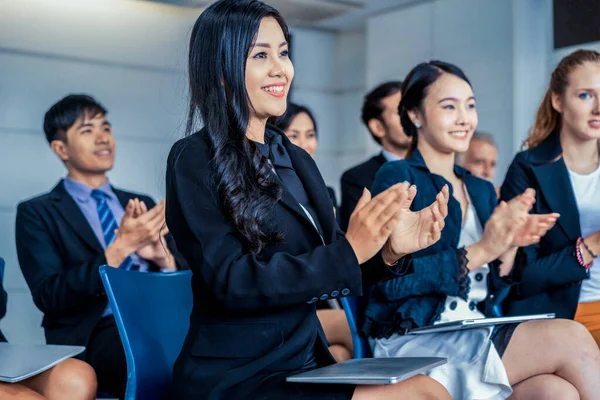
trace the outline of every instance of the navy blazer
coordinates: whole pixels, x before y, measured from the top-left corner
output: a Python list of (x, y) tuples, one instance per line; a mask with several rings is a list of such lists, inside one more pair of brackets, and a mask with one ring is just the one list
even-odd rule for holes
[[(446, 296), (459, 296), (467, 299), (470, 282), (467, 266), (466, 251), (458, 246), (462, 224), (462, 213), (459, 202), (452, 196), (452, 187), (446, 179), (429, 171), (419, 151), (415, 150), (409, 159), (386, 163), (377, 173), (372, 191), (374, 195), (399, 182), (406, 181), (417, 186), (417, 194), (410, 209), (417, 211), (427, 207), (435, 201), (437, 195), (447, 183), (451, 194), (448, 206), (448, 214), (440, 240), (433, 245), (414, 254), (412, 258), (413, 273), (376, 284), (370, 291), (363, 331), (368, 337), (388, 337), (395, 333), (403, 334), (406, 329), (430, 325), (437, 319), (444, 309)], [(497, 198), (493, 185), (489, 182), (476, 177), (460, 166), (455, 166), (454, 171), (465, 183), (480, 223), (484, 227), (497, 205)], [(499, 261), (490, 263), (490, 272), (488, 276), (488, 298), (478, 306), (485, 315), (492, 316), (494, 306), (502, 300), (500, 293), (512, 284), (512, 277), (499, 278)]]
[(282, 198), (272, 209), (269, 227), (284, 234), (285, 240), (271, 244), (258, 254), (248, 253), (248, 243), (239, 232), (222, 206), (213, 161), (213, 149), (207, 132), (203, 130), (177, 142), (173, 147), (168, 158), (166, 206), (167, 223), (193, 273), (192, 286), (194, 301), (189, 330), (174, 370), (174, 398), (230, 399), (253, 398), (291, 399), (309, 388), (303, 385), (285, 383), (285, 377), (304, 368), (309, 353), (315, 351), (317, 364), (324, 365), (335, 362), (327, 350), (327, 342), (316, 314), (316, 301), (361, 294), (363, 278), (370, 283), (395, 276), (405, 271), (387, 269), (380, 254), (366, 265), (359, 266), (353, 250), (336, 223), (329, 193), (314, 161), (306, 152), (291, 143), (281, 131), (268, 126), (282, 137), (282, 142), (314, 208), (323, 231), (322, 238), (291, 193), (284, 188)]
[(518, 315), (536, 313), (556, 313), (556, 317), (573, 319), (576, 312), (582, 280), (589, 278), (589, 271), (580, 266), (576, 258), (576, 241), (581, 235), (579, 215), (575, 197), (566, 166), (564, 162), (558, 133), (553, 133), (545, 141), (535, 148), (518, 153), (510, 166), (501, 189), (501, 199), (508, 200), (523, 192), (527, 188), (534, 188), (536, 192), (536, 202), (531, 212), (537, 214), (556, 212), (561, 215), (556, 224), (541, 240), (539, 244), (533, 245), (523, 249), (526, 256), (526, 263), (520, 284), (512, 288), (504, 306), (504, 312), (509, 315)]

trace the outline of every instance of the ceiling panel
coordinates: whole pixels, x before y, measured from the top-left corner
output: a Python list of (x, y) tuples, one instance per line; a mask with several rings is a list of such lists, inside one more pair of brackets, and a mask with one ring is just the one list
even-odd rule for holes
[[(433, 0), (266, 0), (266, 2), (279, 10), (290, 25), (309, 26), (335, 30), (357, 29), (363, 26), (365, 21), (369, 16), (401, 7), (410, 6), (414, 4)], [(186, 7), (203, 8), (215, 2), (215, 0), (145, 0)]]

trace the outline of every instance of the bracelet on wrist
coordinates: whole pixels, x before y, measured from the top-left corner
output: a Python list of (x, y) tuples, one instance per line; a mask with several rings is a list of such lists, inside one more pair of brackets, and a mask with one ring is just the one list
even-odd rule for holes
[(382, 258), (386, 266), (391, 267), (397, 266), (397, 265), (399, 262), (400, 257), (393, 262), (388, 262), (385, 257), (384, 255), (386, 252), (387, 249), (388, 251), (388, 252), (393, 254), (393, 250), (392, 252), (390, 248), (389, 250), (389, 243), (384, 244), (384, 248), (382, 254)]
[(385, 259), (384, 257), (383, 260), (386, 266), (391, 267), (397, 266), (399, 262), (399, 260), (398, 258), (395, 262), (391, 263), (386, 260)]
[(593, 263), (592, 262), (585, 264), (581, 249), (581, 245), (583, 241), (581, 237), (577, 239), (576, 246), (576, 257), (579, 264), (584, 268), (588, 269), (592, 267)]
[(585, 249), (591, 256), (594, 260), (595, 259), (599, 256), (593, 252), (590, 247), (586, 244), (584, 239), (582, 237), (581, 242), (581, 243)]

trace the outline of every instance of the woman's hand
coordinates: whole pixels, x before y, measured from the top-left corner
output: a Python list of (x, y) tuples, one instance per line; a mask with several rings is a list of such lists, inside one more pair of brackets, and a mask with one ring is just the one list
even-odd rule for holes
[(515, 246), (517, 234), (522, 231), (525, 224), (529, 216), (529, 212), (535, 202), (535, 190), (531, 189), (527, 189), (524, 193), (514, 198), (508, 203), (502, 201), (492, 214), (485, 227), (482, 238), (480, 242), (485, 252), (485, 258), (487, 259), (484, 263), (497, 259), (510, 248)]
[(441, 232), (445, 225), (444, 220), (448, 213), (449, 189), (446, 184), (441, 192), (436, 196), (436, 200), (428, 207), (416, 212), (410, 211), (410, 206), (417, 193), (417, 188), (413, 184), (408, 191), (408, 197), (402, 205), (402, 211), (400, 220), (394, 229), (389, 239), (384, 247), (383, 257), (386, 262), (391, 264), (395, 262), (404, 255), (413, 253), (428, 247), (437, 242), (441, 236)]
[(366, 188), (354, 211), (350, 217), (349, 224), (346, 234), (346, 238), (350, 244), (358, 260), (359, 264), (363, 264), (379, 252), (400, 220), (403, 210), (402, 206), (405, 204), (409, 197), (409, 187), (408, 183), (404, 182), (393, 186), (371, 199), (370, 193)]
[(560, 216), (558, 213), (552, 213), (548, 214), (532, 214), (528, 216), (521, 230), (516, 233), (511, 246), (518, 247), (524, 247), (538, 243), (541, 239), (549, 230), (553, 228)]

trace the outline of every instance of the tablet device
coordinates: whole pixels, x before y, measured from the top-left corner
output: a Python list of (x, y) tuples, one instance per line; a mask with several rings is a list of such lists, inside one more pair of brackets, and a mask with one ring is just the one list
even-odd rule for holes
[(535, 320), (554, 319), (556, 314), (552, 313), (549, 313), (547, 314), (538, 314), (518, 316), (490, 318), (468, 319), (448, 322), (417, 328), (407, 330), (405, 334), (424, 334), (444, 332), (461, 330), (492, 326), (506, 324), (517, 323)]
[(354, 359), (290, 376), (285, 379), (289, 382), (309, 383), (346, 384), (375, 384), (379, 385), (394, 384), (402, 381), (414, 376), (428, 371), (447, 362), (446, 358), (430, 357), (403, 357), (401, 358), (376, 358)]
[(65, 359), (73, 357), (83, 352), (86, 347), (76, 346), (50, 345), (18, 345), (6, 343), (0, 343), (0, 382), (15, 383), (39, 374), (49, 369)]

